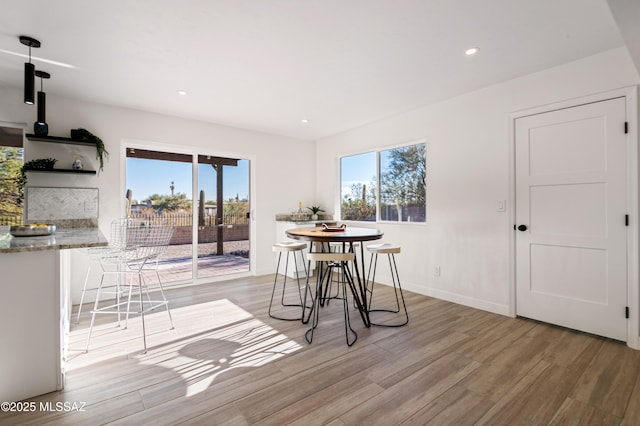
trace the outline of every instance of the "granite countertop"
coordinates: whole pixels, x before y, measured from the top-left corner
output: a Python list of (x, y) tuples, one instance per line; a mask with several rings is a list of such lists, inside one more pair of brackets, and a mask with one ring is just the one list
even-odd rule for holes
[(303, 213), (298, 214), (276, 214), (275, 220), (278, 222), (290, 222), (303, 224), (304, 223), (316, 223), (335, 222), (333, 215), (325, 214), (319, 214), (317, 220), (311, 220), (311, 214)]
[(30, 237), (14, 237), (9, 234), (0, 234), (0, 254), (46, 250), (83, 248), (92, 247), (106, 246), (109, 242), (96, 226), (95, 228), (81, 228), (59, 229), (54, 233), (48, 236)]

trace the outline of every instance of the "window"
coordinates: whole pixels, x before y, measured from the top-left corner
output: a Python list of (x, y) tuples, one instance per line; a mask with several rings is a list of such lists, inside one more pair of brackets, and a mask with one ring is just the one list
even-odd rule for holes
[(23, 149), (22, 144), (23, 138), (21, 129), (14, 128), (0, 127), (0, 225), (18, 225), (22, 224), (24, 190), (24, 177), (22, 173), (23, 157)]
[(426, 143), (421, 143), (391, 149), (342, 157), (340, 162), (341, 178), (341, 220), (373, 221), (377, 220), (399, 222), (426, 222)]
[(426, 144), (418, 144), (380, 152), (380, 219), (384, 221), (413, 222), (426, 222)]
[(369, 221), (376, 221), (376, 152), (370, 152), (341, 158), (341, 219), (346, 220)]

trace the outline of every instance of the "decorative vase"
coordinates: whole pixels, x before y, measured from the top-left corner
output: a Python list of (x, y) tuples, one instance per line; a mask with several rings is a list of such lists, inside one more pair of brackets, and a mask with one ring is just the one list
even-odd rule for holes
[(82, 140), (82, 135), (79, 129), (71, 129), (70, 132), (70, 138), (73, 140)]
[(311, 219), (311, 220), (316, 221), (318, 220), (318, 215), (316, 214), (312, 214)]
[(34, 123), (34, 135), (40, 137), (44, 137), (48, 135), (48, 127), (47, 123), (38, 121)]

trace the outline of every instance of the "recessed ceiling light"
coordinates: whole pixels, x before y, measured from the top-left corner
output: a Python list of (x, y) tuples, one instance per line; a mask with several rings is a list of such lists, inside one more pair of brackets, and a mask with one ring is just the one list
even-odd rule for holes
[(479, 49), (478, 47), (473, 47), (466, 50), (465, 53), (468, 56), (472, 56), (478, 53)]
[(188, 95), (187, 94), (188, 92), (184, 90), (178, 90), (177, 93), (182, 96)]
[(301, 119), (301, 123), (304, 124), (306, 124), (310, 121), (307, 119)]

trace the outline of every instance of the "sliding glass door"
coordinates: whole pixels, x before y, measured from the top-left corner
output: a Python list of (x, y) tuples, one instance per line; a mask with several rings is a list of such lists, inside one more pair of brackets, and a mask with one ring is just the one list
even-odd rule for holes
[(198, 155), (198, 213), (197, 278), (204, 278), (249, 271), (249, 164), (248, 160)]
[[(160, 265), (163, 282), (185, 282), (249, 271), (249, 170), (249, 160), (210, 156), (175, 153), (127, 147), (126, 152), (126, 182), (128, 205), (128, 214), (132, 217), (141, 217), (161, 219), (175, 227), (174, 236)], [(193, 194), (194, 182), (197, 182), (197, 194)]]
[(193, 206), (192, 185), (192, 155), (146, 150), (130, 147), (127, 150), (126, 173), (126, 181), (128, 205), (128, 215), (133, 218), (160, 220), (175, 227), (174, 234), (168, 248), (159, 265), (163, 282), (193, 281), (192, 210)]

